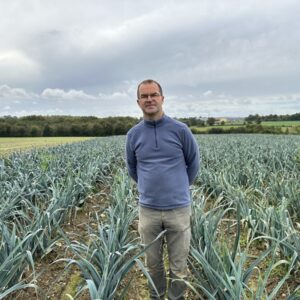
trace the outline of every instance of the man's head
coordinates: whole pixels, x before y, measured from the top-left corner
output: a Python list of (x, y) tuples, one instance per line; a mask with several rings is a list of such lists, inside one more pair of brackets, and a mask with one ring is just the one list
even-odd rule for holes
[(151, 79), (143, 80), (138, 86), (137, 93), (137, 102), (139, 106), (143, 112), (144, 118), (150, 120), (156, 120), (160, 119), (163, 115), (162, 105), (164, 101), (163, 91), (159, 83)]
[(138, 85), (137, 92), (137, 99), (141, 98), (140, 97), (139, 90), (141, 85), (146, 84), (151, 84), (153, 83), (157, 85), (158, 86), (160, 95), (163, 96), (163, 93), (161, 85), (156, 81), (151, 79), (147, 79), (143, 81)]

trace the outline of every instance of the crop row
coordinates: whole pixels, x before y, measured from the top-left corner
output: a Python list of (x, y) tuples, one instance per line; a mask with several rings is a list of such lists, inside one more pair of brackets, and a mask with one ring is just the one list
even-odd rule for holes
[[(192, 244), (190, 258), (191, 277), (188, 284), (197, 296), (212, 299), (275, 299), (283, 289), (290, 299), (295, 299), (299, 284), (290, 280), (299, 277), (300, 236), (299, 232), (300, 214), (299, 196), (300, 192), (300, 162), (299, 158), (300, 140), (298, 136), (239, 135), (234, 136), (197, 136), (202, 155), (201, 170), (193, 189)], [(66, 241), (75, 255), (74, 259), (66, 258), (67, 263), (79, 266), (83, 279), (92, 299), (113, 299), (117, 292), (119, 298), (127, 292), (120, 292), (120, 283), (136, 262), (147, 277), (147, 272), (139, 258), (144, 249), (136, 238), (130, 234), (130, 225), (136, 217), (136, 191), (126, 172), (124, 164), (124, 137), (95, 139), (87, 142), (35, 151), (24, 154), (14, 154), (0, 162), (0, 238), (0, 298), (19, 288), (34, 286), (33, 282), (26, 285), (20, 280), (25, 270), (31, 267), (34, 280), (34, 258), (48, 252), (55, 246), (57, 239), (64, 236), (60, 226), (76, 206), (82, 205), (87, 196), (101, 186), (109, 186), (111, 203), (105, 212), (107, 217), (104, 221), (97, 217), (97, 228), (89, 227), (90, 241)], [(276, 272), (282, 273), (271, 291), (268, 287)]]
[[(25, 271), (32, 267), (34, 277), (34, 258), (46, 254), (53, 248), (60, 237), (61, 225), (76, 206), (82, 205), (87, 196), (92, 193), (95, 186), (103, 184), (110, 179), (113, 167), (113, 162), (117, 162), (120, 155), (112, 149), (113, 141), (102, 140), (50, 148), (46, 150), (37, 150), (22, 154), (15, 153), (8, 158), (2, 159), (0, 167), (0, 236), (1, 240), (0, 249), (0, 299), (17, 289), (28, 287), (20, 281)], [(35, 287), (31, 283), (29, 287)]]

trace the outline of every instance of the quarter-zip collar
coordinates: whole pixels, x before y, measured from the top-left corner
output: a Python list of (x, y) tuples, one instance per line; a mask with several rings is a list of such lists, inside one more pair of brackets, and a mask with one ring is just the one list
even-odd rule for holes
[(158, 136), (157, 133), (157, 127), (158, 127), (162, 126), (166, 121), (167, 117), (165, 114), (159, 119), (157, 120), (144, 120), (145, 127), (146, 126), (152, 128), (153, 128), (154, 134), (154, 140), (155, 144), (154, 146), (155, 150), (159, 150)]
[(152, 127), (158, 127), (160, 126), (166, 121), (167, 117), (165, 114), (162, 116), (163, 117), (157, 120), (144, 120), (144, 124), (147, 126)]

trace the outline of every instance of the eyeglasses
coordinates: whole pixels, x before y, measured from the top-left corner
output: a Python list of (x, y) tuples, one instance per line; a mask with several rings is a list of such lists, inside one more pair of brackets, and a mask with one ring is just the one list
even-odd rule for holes
[(141, 94), (139, 99), (140, 99), (144, 100), (150, 98), (148, 97), (152, 98), (156, 98), (162, 95), (158, 94), (160, 93), (154, 92), (156, 93), (146, 94)]

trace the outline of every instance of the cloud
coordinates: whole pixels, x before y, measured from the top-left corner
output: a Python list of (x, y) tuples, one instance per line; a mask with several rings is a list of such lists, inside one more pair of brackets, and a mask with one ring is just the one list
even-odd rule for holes
[(203, 96), (208, 96), (212, 95), (213, 92), (211, 90), (209, 90), (205, 92), (204, 91)]
[(26, 82), (30, 77), (30, 80), (35, 80), (38, 76), (40, 71), (39, 66), (36, 62), (25, 54), (20, 51), (14, 50), (3, 52), (2, 53), (0, 49), (0, 82), (12, 82), (19, 83)]
[[(81, 90), (46, 89), (39, 93), (30, 92), (24, 89), (10, 87), (6, 85), (0, 86), (0, 106), (4, 108), (0, 111), (0, 115), (10, 114), (19, 116), (28, 114), (51, 115), (49, 114), (78, 115), (92, 115), (100, 117), (111, 116), (131, 116), (140, 117), (142, 113), (136, 103), (136, 83), (130, 82), (125, 82), (121, 90), (109, 93), (99, 92), (94, 95)], [(291, 114), (300, 111), (300, 93), (288, 94), (276, 94), (248, 96), (238, 96), (222, 92), (213, 92), (210, 90), (203, 92), (195, 93), (187, 95), (166, 94), (164, 107), (166, 114), (173, 117), (214, 116), (243, 117), (257, 113), (266, 115), (271, 113), (282, 114)]]
[(299, 94), (279, 95), (274, 95), (250, 97), (237, 97), (229, 95), (225, 96), (224, 94), (215, 94), (208, 97), (201, 95), (190, 98), (180, 98), (175, 101), (166, 99), (165, 104), (165, 108), (166, 112), (173, 116), (181, 117), (192, 116), (200, 117), (198, 116), (207, 117), (211, 116), (218, 117), (224, 116), (231, 117), (245, 117), (251, 114), (267, 115), (272, 113), (277, 114), (292, 114), (300, 111), (300, 92)]
[(11, 88), (10, 86), (6, 85), (1, 85), (0, 88), (0, 97), (15, 98), (27, 98), (34, 97), (34, 94), (32, 93), (28, 93), (25, 89), (19, 88)]
[[(239, 1), (235, 0), (224, 0), (150, 1), (90, 1), (70, 0), (38, 1), (27, 1), (0, 1), (0, 101), (17, 113), (34, 110), (30, 108), (23, 109), (25, 105), (38, 106), (41, 113), (47, 113), (58, 110), (66, 114), (91, 114), (140, 115), (135, 100), (137, 83), (146, 78), (153, 78), (161, 82), (167, 99), (172, 106), (165, 105), (174, 114), (227, 113), (232, 109), (235, 114), (242, 114), (257, 109), (267, 112), (267, 107), (256, 103), (269, 103), (269, 109), (291, 111), (299, 108), (289, 97), (299, 94), (300, 62), (300, 28), (298, 24), (299, 0), (282, 0), (265, 1), (263, 7), (260, 0)], [(283, 97), (286, 105), (276, 101), (276, 95)]]
[(44, 90), (43, 90), (41, 94), (41, 97), (45, 99), (52, 99), (77, 100), (86, 100), (95, 99), (95, 96), (85, 93), (81, 90), (76, 90), (72, 89), (68, 91), (64, 91), (63, 89), (52, 89), (48, 88)]
[[(22, 22), (25, 28), (34, 33), (23, 41), (23, 51), (27, 51), (27, 55), (44, 67), (43, 77), (54, 86), (63, 85), (68, 88), (95, 86), (114, 84), (120, 80), (140, 78), (148, 74), (169, 82), (182, 83), (189, 85), (197, 85), (203, 83), (235, 80), (241, 78), (268, 76), (295, 68), (299, 71), (299, 64), (295, 64), (295, 58), (292, 54), (299, 53), (299, 46), (295, 39), (288, 37), (284, 32), (289, 29), (286, 23), (287, 15), (291, 23), (295, 22), (295, 15), (292, 10), (297, 4), (290, 0), (283, 8), (278, 1), (272, 2), (272, 6), (266, 3), (269, 14), (266, 17), (258, 1), (251, 1), (246, 5), (237, 5), (236, 1), (228, 1), (225, 7), (220, 1), (191, 1), (175, 5), (173, 1), (150, 6), (143, 1), (139, 4), (123, 1), (121, 10), (115, 10), (115, 4), (105, 4), (100, 8), (95, 1), (83, 6), (79, 1), (72, 2), (72, 11), (79, 13), (64, 15), (59, 13), (60, 9), (67, 8), (69, 1), (62, 1), (57, 8), (50, 4), (37, 4), (37, 9), (32, 12), (34, 19), (27, 25)], [(43, 20), (36, 15), (39, 8), (43, 11)], [(90, 19), (77, 17), (82, 14), (86, 16), (90, 14)], [(296, 26), (291, 34), (297, 37)], [(53, 18), (56, 13), (55, 24)]]
[(23, 89), (13, 88), (3, 84), (0, 88), (0, 106), (7, 108), (0, 111), (0, 115), (4, 115), (7, 114), (8, 106), (12, 114), (19, 116), (29, 114), (38, 114), (47, 115), (51, 114), (78, 115), (92, 115), (104, 117), (109, 116), (132, 115), (136, 116), (140, 115), (139, 110), (137, 107), (135, 98), (132, 96), (133, 90), (129, 84), (128, 88), (129, 89), (111, 93), (98, 93), (98, 95), (94, 95), (86, 93), (82, 90), (70, 90), (66, 91), (62, 89), (45, 89), (40, 94), (29, 92)]

